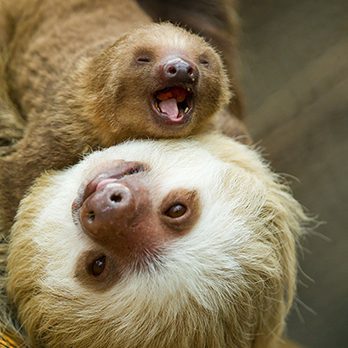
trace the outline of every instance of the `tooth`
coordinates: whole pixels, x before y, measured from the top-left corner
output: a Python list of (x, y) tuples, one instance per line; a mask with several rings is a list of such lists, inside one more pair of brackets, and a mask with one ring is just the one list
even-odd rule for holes
[(185, 113), (188, 112), (189, 108), (187, 106), (184, 111)]

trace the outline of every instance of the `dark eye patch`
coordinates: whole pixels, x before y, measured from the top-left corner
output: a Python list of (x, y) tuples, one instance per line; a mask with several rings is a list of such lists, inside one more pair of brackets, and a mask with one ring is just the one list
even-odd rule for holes
[(168, 228), (174, 231), (189, 231), (194, 225), (197, 221), (201, 213), (199, 198), (198, 192), (194, 190), (182, 189), (176, 189), (169, 192), (163, 200), (161, 204), (159, 214), (162, 221)]
[(103, 250), (96, 246), (96, 248), (84, 251), (78, 256), (75, 268), (74, 278), (83, 286), (89, 287), (98, 291), (104, 291), (117, 282), (120, 276), (116, 261), (111, 254), (104, 250)]

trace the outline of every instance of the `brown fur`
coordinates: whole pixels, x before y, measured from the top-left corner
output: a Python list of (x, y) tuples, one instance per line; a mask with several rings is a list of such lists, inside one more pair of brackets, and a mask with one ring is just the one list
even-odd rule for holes
[(9, 96), (9, 91), (7, 81), (6, 66), (7, 68), (9, 43), (13, 34), (13, 25), (10, 14), (6, 10), (4, 2), (0, 2), (0, 157), (10, 153), (13, 149), (12, 145), (22, 137), (24, 126), (24, 121), (20, 116), (16, 107)]
[[(236, 63), (238, 59), (237, 48), (238, 44), (237, 40), (239, 27), (236, 0), (170, 0), (166, 1), (158, 0), (138, 0), (138, 2), (155, 21), (167, 20), (184, 26), (203, 36), (217, 48), (222, 53), (222, 57), (226, 66), (234, 96), (230, 101), (227, 111), (228, 115), (224, 112), (219, 118), (218, 127), (224, 133), (230, 136), (239, 136), (240, 141), (246, 142), (250, 141), (243, 122), (244, 116), (243, 100), (236, 75)], [(23, 134), (23, 126), (24, 120), (19, 113), (9, 95), (6, 72), (7, 47), (14, 33), (15, 29), (17, 6), (13, 3), (8, 8), (8, 1), (2, 1), (0, 5), (0, 118), (0, 157), (14, 150), (12, 144), (21, 138)]]
[[(8, 230), (19, 201), (34, 178), (44, 170), (52, 168), (57, 169), (75, 163), (84, 151), (102, 146), (106, 147), (132, 137), (180, 137), (199, 132), (211, 126), (211, 118), (228, 100), (228, 83), (218, 55), (200, 38), (167, 24), (138, 27), (152, 22), (133, 0), (93, 1), (84, 0), (54, 1), (22, 0), (16, 2), (5, 0), (3, 6), (14, 28), (8, 44), (8, 59), (6, 63), (6, 80), (9, 87), (3, 90), (4, 99), (10, 97), (28, 123), (22, 140), (17, 144), (13, 153), (0, 159), (0, 206), (3, 212), (0, 220), (3, 230)], [(133, 56), (138, 49), (149, 47), (157, 52), (168, 44), (170, 38), (176, 35), (187, 41), (186, 54), (197, 60), (200, 53), (206, 53), (211, 61), (212, 69), (200, 73), (202, 81), (192, 121), (187, 126), (174, 129), (158, 125), (148, 115), (145, 105), (146, 89), (156, 85), (153, 76), (146, 76), (146, 69), (136, 74), (132, 68)]]

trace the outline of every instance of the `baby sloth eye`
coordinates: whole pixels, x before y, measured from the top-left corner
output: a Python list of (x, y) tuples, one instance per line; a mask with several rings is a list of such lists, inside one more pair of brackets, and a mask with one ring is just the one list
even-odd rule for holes
[(100, 276), (103, 272), (105, 268), (106, 264), (106, 257), (105, 255), (96, 259), (90, 264), (89, 271), (90, 274), (96, 277)]
[(150, 63), (151, 62), (151, 58), (149, 56), (145, 55), (141, 55), (136, 58), (137, 63), (142, 64)]
[(187, 209), (187, 207), (186, 206), (179, 203), (173, 204), (170, 208), (165, 211), (165, 215), (171, 218), (175, 219), (181, 217), (186, 213)]
[(199, 59), (199, 63), (204, 66), (207, 67), (209, 66), (209, 62), (207, 58), (203, 57), (200, 57)]

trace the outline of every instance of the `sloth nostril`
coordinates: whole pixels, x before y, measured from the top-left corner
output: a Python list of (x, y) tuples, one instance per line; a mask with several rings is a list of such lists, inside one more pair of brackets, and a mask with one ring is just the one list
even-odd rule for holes
[(187, 72), (190, 76), (192, 76), (194, 72), (192, 67), (190, 67), (192, 66), (188, 67)]
[(167, 72), (173, 75), (175, 75), (177, 72), (177, 68), (176, 70), (175, 66), (169, 66), (167, 71), (169, 71)]
[(111, 201), (115, 203), (118, 203), (122, 201), (122, 195), (120, 194), (112, 194), (110, 198)]

